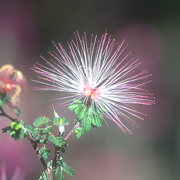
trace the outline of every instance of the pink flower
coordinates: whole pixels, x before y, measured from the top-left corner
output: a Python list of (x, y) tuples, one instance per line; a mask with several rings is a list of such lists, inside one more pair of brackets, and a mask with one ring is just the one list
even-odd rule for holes
[(11, 103), (14, 104), (19, 101), (19, 96), (21, 92), (22, 88), (25, 84), (25, 79), (21, 71), (15, 69), (12, 65), (8, 64), (3, 66), (0, 68), (0, 92), (7, 93), (14, 90), (14, 92), (11, 98)]
[(46, 65), (38, 64), (34, 65), (32, 69), (37, 73), (40, 80), (35, 82), (41, 83), (43, 86), (37, 89), (48, 90), (63, 92), (63, 97), (58, 98), (64, 101), (64, 103), (71, 104), (75, 99), (80, 99), (93, 108), (95, 108), (102, 112), (107, 118), (113, 120), (124, 132), (133, 133), (126, 127), (126, 123), (129, 122), (135, 125), (134, 118), (143, 119), (144, 114), (136, 110), (134, 105), (138, 104), (145, 105), (150, 105), (154, 103), (154, 97), (144, 89), (144, 85), (150, 82), (149, 78), (151, 75), (144, 70), (142, 72), (139, 68), (141, 62), (137, 59), (131, 58), (131, 53), (127, 51), (127, 47), (124, 41), (118, 45), (116, 41), (106, 34), (108, 33), (103, 34), (99, 40), (98, 39), (97, 35), (92, 35), (89, 42), (87, 39), (86, 34), (82, 37), (77, 33), (75, 33), (75, 40), (70, 41), (68, 44), (68, 50), (66, 51), (61, 44), (55, 45), (55, 51), (49, 52), (51, 57), (49, 61), (44, 58)]
[[(18, 168), (16, 168), (11, 178), (10, 179), (13, 180), (24, 180), (25, 178), (25, 176), (23, 172)], [(5, 180), (9, 179), (8, 177), (4, 166), (0, 166), (0, 178), (1, 180)]]

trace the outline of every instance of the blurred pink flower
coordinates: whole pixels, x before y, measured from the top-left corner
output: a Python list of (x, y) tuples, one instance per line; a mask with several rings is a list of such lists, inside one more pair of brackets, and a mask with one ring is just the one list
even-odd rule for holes
[(25, 180), (25, 176), (23, 172), (18, 168), (16, 168), (11, 178), (9, 176), (9, 179), (4, 166), (0, 166), (0, 180)]
[(11, 64), (9, 64), (2, 66), (0, 69), (0, 91), (4, 93), (7, 93), (13, 90), (15, 90), (14, 91), (11, 97), (11, 102), (12, 104), (16, 104), (19, 100), (19, 96), (22, 90), (22, 87), (24, 87), (26, 83), (25, 79), (21, 71), (15, 69)]

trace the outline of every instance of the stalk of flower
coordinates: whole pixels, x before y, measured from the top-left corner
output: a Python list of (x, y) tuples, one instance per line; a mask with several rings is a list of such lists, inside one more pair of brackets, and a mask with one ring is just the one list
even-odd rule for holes
[[(55, 51), (49, 52), (50, 60), (41, 57), (45, 61), (45, 65), (36, 63), (32, 68), (38, 75), (39, 80), (34, 80), (43, 86), (37, 88), (38, 90), (55, 91), (66, 94), (62, 97), (57, 98), (67, 105), (72, 105), (75, 100), (81, 100), (87, 109), (93, 109), (94, 113), (98, 112), (106, 118), (110, 119), (124, 131), (122, 132), (133, 133), (127, 126), (127, 121), (136, 126), (134, 119), (143, 119), (145, 115), (137, 110), (134, 106), (138, 104), (143, 105), (150, 105), (154, 103), (153, 95), (144, 89), (144, 85), (150, 82), (149, 77), (151, 76), (146, 70), (140, 71), (139, 67), (141, 63), (139, 59), (135, 59), (130, 57), (131, 52), (127, 52), (127, 47), (124, 41), (118, 45), (114, 39), (106, 33), (101, 36), (99, 41), (97, 35), (92, 35), (89, 42), (87, 39), (86, 33), (81, 37), (77, 31), (75, 34), (75, 39), (67, 43), (68, 45), (68, 49), (66, 51), (60, 43), (56, 44), (54, 42)], [(89, 114), (89, 110), (87, 110), (87, 117)]]

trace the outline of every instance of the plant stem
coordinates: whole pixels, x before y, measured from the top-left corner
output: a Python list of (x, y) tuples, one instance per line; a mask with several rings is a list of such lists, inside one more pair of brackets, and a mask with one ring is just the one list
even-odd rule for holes
[(47, 178), (49, 180), (53, 180), (53, 174), (51, 170), (50, 172), (47, 168), (46, 172)]
[(79, 125), (79, 123), (77, 123), (66, 136), (64, 139), (65, 140), (67, 140), (73, 133), (75, 127), (76, 129)]
[(3, 109), (4, 108), (0, 107), (0, 111), (1, 111), (0, 115), (6, 117), (10, 120), (14, 122), (18, 121), (17, 120), (16, 118), (13, 118), (6, 113)]
[(28, 135), (26, 136), (29, 141), (31, 144), (38, 157), (42, 164), (44, 169), (46, 170), (47, 169), (47, 165), (45, 161), (41, 156), (39, 153), (38, 143), (32, 139), (30, 135)]
[[(60, 154), (60, 148), (57, 146), (55, 146), (55, 154), (53, 162), (53, 167), (56, 167), (57, 165), (57, 161), (59, 160)], [(60, 133), (57, 135), (60, 136)]]
[[(26, 136), (28, 140), (32, 146), (38, 157), (42, 164), (44, 169), (46, 170), (47, 169), (47, 165), (45, 161), (41, 156), (39, 153), (38, 143), (35, 141), (33, 139), (28, 133), (27, 136)], [(13, 122), (17, 122), (18, 120), (15, 118), (13, 118), (6, 113), (2, 107), (0, 107), (0, 113), (1, 111), (0, 116), (3, 116), (7, 118), (11, 121)]]

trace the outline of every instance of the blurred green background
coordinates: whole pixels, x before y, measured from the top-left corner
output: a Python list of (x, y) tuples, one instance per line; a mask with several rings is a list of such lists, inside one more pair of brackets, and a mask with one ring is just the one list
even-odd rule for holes
[[(146, 112), (149, 116), (142, 122), (138, 122), (141, 128), (137, 129), (133, 129), (134, 135), (123, 134), (120, 129), (110, 122), (111, 130), (106, 127), (96, 129), (89, 133), (79, 140), (72, 138), (69, 147), (65, 156), (66, 161), (73, 167), (76, 173), (73, 178), (68, 177), (66, 179), (83, 180), (180, 180), (180, 112), (179, 108), (180, 104), (180, 21), (180, 1), (176, 0), (153, 0), (149, 1), (143, 0), (54, 0), (0, 0), (0, 66), (11, 63), (18, 69), (22, 71), (26, 77), (28, 84), (28, 88), (24, 91), (20, 106), (23, 112), (22, 118), (27, 120), (30, 123), (33, 119), (42, 114), (52, 116), (51, 99), (58, 96), (58, 93), (33, 91), (34, 84), (29, 79), (35, 79), (35, 75), (30, 69), (34, 62), (42, 62), (38, 55), (49, 56), (45, 53), (53, 48), (52, 41), (65, 43), (73, 38), (73, 32), (78, 31), (81, 33), (86, 32), (90, 35), (91, 33), (100, 35), (106, 31), (120, 43), (124, 38), (128, 44), (135, 57), (139, 57), (143, 63), (142, 68), (144, 68), (153, 74), (151, 83), (147, 85), (147, 89), (154, 93), (156, 98), (156, 104), (150, 107), (142, 107), (142, 111)], [(11, 175), (15, 167), (18, 167), (26, 173), (26, 180), (32, 180), (37, 179), (39, 171), (42, 167), (28, 142), (14, 142), (8, 135), (0, 134), (0, 162), (5, 163), (9, 175)], [(56, 110), (67, 118), (73, 120), (72, 114), (66, 111), (66, 107), (60, 107)], [(0, 121), (0, 128), (5, 125)]]

